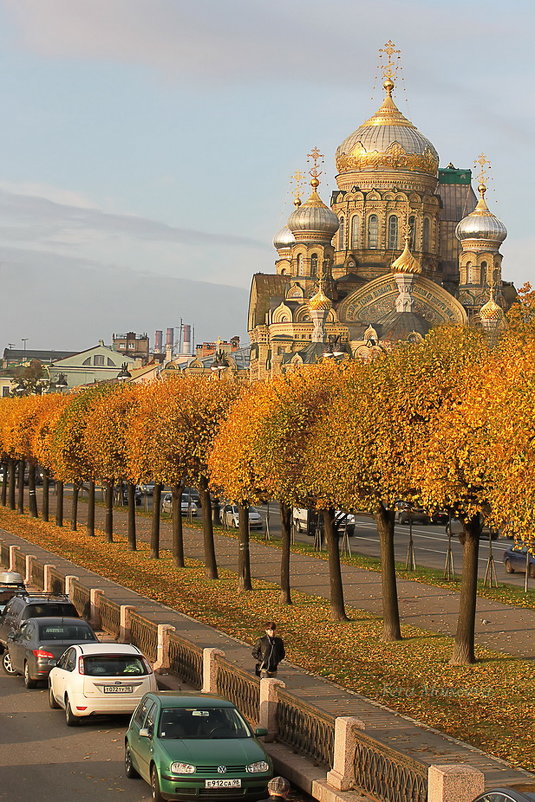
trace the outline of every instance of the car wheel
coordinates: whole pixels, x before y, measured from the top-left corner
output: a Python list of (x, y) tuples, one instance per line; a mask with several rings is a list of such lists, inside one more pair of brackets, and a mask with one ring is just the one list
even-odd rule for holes
[(152, 798), (153, 802), (165, 802), (160, 792), (160, 787), (158, 773), (155, 765), (152, 765), (151, 770), (151, 784)]
[(128, 778), (132, 779), (140, 777), (138, 773), (134, 767), (132, 762), (130, 748), (127, 742), (125, 745), (125, 773)]
[(237, 530), (239, 527), (239, 520), (236, 520), (235, 518), (234, 522), (234, 526)]
[(65, 699), (65, 718), (67, 726), (76, 726), (79, 722), (79, 718), (74, 715), (67, 696)]
[(2, 664), (4, 669), (7, 674), (13, 675), (16, 673), (12, 665), (9, 650), (5, 650), (2, 660)]
[(514, 570), (511, 563), (509, 559), (506, 559), (504, 562), (506, 573), (510, 574), (514, 573)]
[(53, 692), (52, 687), (49, 683), (48, 694), (49, 707), (52, 709), (57, 709), (60, 707), (55, 698)]
[(25, 661), (24, 668), (24, 684), (27, 689), (33, 689), (37, 687), (37, 681), (31, 678), (30, 676), (28, 663)]

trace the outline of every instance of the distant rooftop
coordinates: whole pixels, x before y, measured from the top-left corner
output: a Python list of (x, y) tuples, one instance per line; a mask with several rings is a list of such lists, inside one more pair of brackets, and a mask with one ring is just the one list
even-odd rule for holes
[(75, 355), (77, 351), (42, 350), (26, 349), (15, 349), (5, 348), (3, 354), (3, 358), (9, 363), (17, 363), (35, 359), (45, 363), (53, 362), (59, 359), (64, 359)]

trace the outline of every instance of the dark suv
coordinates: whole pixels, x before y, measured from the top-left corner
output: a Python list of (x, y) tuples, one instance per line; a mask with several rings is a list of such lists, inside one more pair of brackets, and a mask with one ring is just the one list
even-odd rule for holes
[[(30, 618), (49, 617), (80, 617), (74, 605), (66, 595), (57, 595), (44, 593), (40, 594), (17, 595), (10, 599), (0, 617), (0, 653), (3, 653), (7, 645), (8, 635), (18, 630), (22, 621)], [(9, 669), (4, 666), (9, 674)]]

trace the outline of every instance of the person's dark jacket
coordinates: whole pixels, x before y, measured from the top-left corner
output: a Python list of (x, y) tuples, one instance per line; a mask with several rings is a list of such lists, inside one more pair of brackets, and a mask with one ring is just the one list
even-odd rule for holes
[(259, 670), (264, 670), (272, 672), (276, 671), (279, 663), (285, 656), (284, 642), (281, 638), (276, 636), (272, 638), (266, 634), (258, 639), (253, 650), (252, 654), (258, 664)]

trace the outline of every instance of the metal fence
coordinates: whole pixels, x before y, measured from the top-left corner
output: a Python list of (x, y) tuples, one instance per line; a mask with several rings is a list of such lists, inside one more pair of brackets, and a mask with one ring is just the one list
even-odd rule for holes
[(354, 761), (355, 773), (355, 789), (368, 793), (382, 802), (427, 802), (427, 766), (399, 752), (376, 740), (361, 730), (355, 730), (356, 742)]
[(202, 648), (182, 638), (175, 633), (171, 632), (169, 636), (169, 649), (170, 671), (175, 674), (186, 683), (196, 689), (201, 689), (203, 680), (203, 652)]
[(103, 595), (102, 595), (99, 602), (100, 624), (101, 628), (112, 634), (116, 638), (120, 635), (120, 605), (110, 600)]
[(259, 719), (260, 679), (248, 673), (219, 655), (216, 655), (217, 674), (216, 679), (216, 692), (233, 702), (244, 716), (253, 724), (257, 724)]
[(330, 770), (333, 766), (334, 752), (335, 717), (299, 699), (283, 689), (278, 688), (277, 722), (278, 732), (278, 740), (288, 745), (298, 753), (310, 759), (318, 766), (324, 766)]
[(91, 614), (90, 607), (90, 590), (78, 581), (74, 580), (71, 585), (71, 599), (81, 617), (88, 620)]
[(130, 619), (130, 642), (135, 645), (154, 663), (157, 659), (158, 625), (149, 621), (137, 613), (132, 612)]
[(44, 564), (35, 559), (32, 560), (31, 583), (39, 589), (44, 589)]

